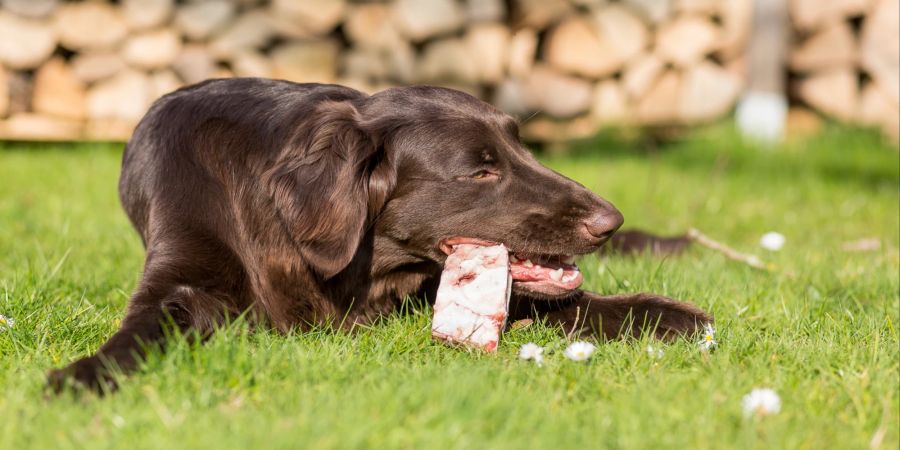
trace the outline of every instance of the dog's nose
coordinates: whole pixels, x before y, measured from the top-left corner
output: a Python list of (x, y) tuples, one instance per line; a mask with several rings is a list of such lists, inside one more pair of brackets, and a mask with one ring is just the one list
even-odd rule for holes
[(609, 239), (624, 222), (624, 218), (620, 212), (612, 206), (603, 211), (590, 217), (584, 222), (586, 230), (591, 236), (604, 242)]

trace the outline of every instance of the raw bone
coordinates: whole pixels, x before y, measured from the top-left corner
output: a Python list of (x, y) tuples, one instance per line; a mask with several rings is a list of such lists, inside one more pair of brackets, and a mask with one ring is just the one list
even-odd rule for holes
[(454, 246), (454, 250), (447, 258), (435, 301), (432, 334), (433, 338), (454, 345), (462, 345), (481, 349), (487, 352), (495, 351), (506, 320), (510, 295), (511, 279), (509, 268), (508, 251), (504, 245), (488, 246), (462, 244)]

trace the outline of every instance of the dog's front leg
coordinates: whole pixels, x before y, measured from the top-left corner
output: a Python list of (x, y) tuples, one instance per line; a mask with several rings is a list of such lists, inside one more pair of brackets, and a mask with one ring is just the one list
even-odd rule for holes
[(220, 299), (201, 290), (182, 286), (168, 289), (140, 289), (134, 294), (120, 328), (94, 355), (80, 359), (64, 368), (51, 371), (48, 376), (48, 388), (58, 393), (68, 387), (82, 387), (100, 393), (117, 388), (114, 377), (116, 372), (126, 374), (135, 370), (148, 349), (164, 347), (168, 328), (173, 328), (185, 334), (197, 331), (204, 336), (225, 318), (224, 310), (220, 308), (223, 304)]
[(712, 316), (692, 304), (675, 300), (664, 296), (647, 293), (612, 295), (601, 295), (590, 292), (581, 292), (577, 298), (561, 301), (530, 300), (519, 298), (514, 300), (511, 310), (511, 320), (517, 320), (523, 318), (546, 319), (548, 325), (561, 327), (563, 332), (571, 336), (603, 336), (610, 339), (626, 336), (640, 337), (642, 333), (651, 332), (657, 338), (670, 340), (678, 336), (696, 334), (705, 324), (713, 322)]

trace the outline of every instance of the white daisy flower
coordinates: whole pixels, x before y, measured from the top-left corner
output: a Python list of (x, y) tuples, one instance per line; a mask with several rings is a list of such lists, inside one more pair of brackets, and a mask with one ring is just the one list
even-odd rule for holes
[(12, 328), (15, 322), (13, 318), (2, 315), (0, 315), (0, 332), (7, 330), (7, 329)]
[(111, 421), (114, 426), (118, 428), (122, 428), (125, 424), (125, 420), (122, 416), (118, 415), (114, 415), (111, 417)]
[(745, 417), (750, 417), (754, 415), (759, 416), (763, 416), (777, 414), (781, 408), (781, 399), (774, 390), (767, 388), (755, 388), (748, 394), (744, 396), (742, 400), (743, 412)]
[(592, 355), (595, 350), (595, 346), (589, 342), (577, 341), (569, 345), (564, 352), (564, 355), (571, 360), (576, 361), (585, 361)]
[(521, 346), (519, 353), (519, 358), (525, 360), (533, 360), (540, 366), (543, 360), (543, 347), (539, 346), (534, 343), (530, 342)]
[(785, 236), (775, 231), (766, 233), (761, 237), (760, 242), (760, 246), (770, 251), (779, 251), (784, 245), (786, 241)]
[(715, 338), (715, 330), (710, 322), (704, 325), (704, 333), (701, 340), (698, 343), (703, 351), (707, 351), (711, 349), (717, 345)]
[(658, 359), (662, 359), (664, 355), (664, 352), (662, 348), (656, 348), (651, 345), (647, 345), (646, 350), (647, 354), (652, 358)]

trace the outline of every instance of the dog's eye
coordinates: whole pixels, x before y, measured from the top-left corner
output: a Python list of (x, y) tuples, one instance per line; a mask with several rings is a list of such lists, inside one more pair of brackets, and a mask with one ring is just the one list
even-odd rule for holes
[(495, 172), (488, 170), (480, 170), (470, 177), (477, 180), (482, 180), (499, 179), (499, 174)]

